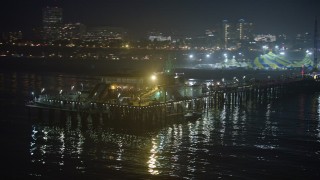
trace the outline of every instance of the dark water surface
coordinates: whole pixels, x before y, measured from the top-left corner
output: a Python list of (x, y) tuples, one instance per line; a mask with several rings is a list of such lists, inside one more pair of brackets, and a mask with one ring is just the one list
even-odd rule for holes
[(103, 122), (95, 123), (89, 116), (85, 124), (79, 121), (76, 125), (72, 125), (69, 119), (59, 124), (49, 124), (29, 119), (24, 103), (27, 99), (32, 97), (31, 92), (39, 93), (43, 87), (52, 92), (65, 88), (70, 88), (71, 84), (83, 84), (84, 88), (89, 88), (95, 83), (100, 81), (102, 77), (86, 77), (58, 74), (6, 73), (0, 73), (0, 109), (1, 114), (0, 127), (1, 161), (2, 167), (0, 176), (6, 179), (26, 178), (37, 179), (65, 179), (69, 178), (118, 179), (259, 179), (320, 179), (320, 93), (308, 94), (299, 94), (270, 103), (242, 106), (235, 105), (214, 109), (206, 114), (202, 120), (169, 125), (161, 129), (148, 132), (128, 133), (103, 126)]

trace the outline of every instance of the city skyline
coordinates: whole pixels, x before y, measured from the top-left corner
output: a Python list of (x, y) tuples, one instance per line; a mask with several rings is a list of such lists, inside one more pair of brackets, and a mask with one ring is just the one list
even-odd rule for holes
[(14, 0), (16, 1), (5, 2), (6, 6), (2, 6), (1, 11), (1, 21), (4, 25), (0, 29), (1, 32), (22, 30), (28, 32), (33, 28), (42, 26), (42, 8), (49, 6), (55, 6), (63, 8), (63, 23), (74, 23), (79, 22), (89, 26), (105, 26), (122, 27), (128, 30), (129, 34), (136, 36), (141, 36), (150, 30), (155, 29), (164, 32), (173, 33), (177, 33), (185, 35), (195, 35), (204, 34), (205, 29), (211, 29), (217, 24), (221, 24), (224, 19), (228, 20), (232, 22), (237, 22), (240, 18), (254, 23), (254, 31), (257, 33), (268, 33), (277, 34), (286, 33), (290, 35), (303, 32), (313, 32), (314, 20), (316, 16), (320, 17), (320, 12), (316, 10), (320, 3), (315, 0), (310, 0), (304, 1), (300, 0), (296, 1), (285, 0), (281, 1), (271, 0), (263, 0), (258, 2), (251, 0), (233, 1), (229, 0), (221, 1), (211, 1), (207, 0), (195, 1), (188, 0), (184, 1), (180, 1), (138, 0), (133, 1), (125, 0), (94, 0), (89, 2), (82, 0), (75, 1), (71, 0), (67, 1), (61, 1), (47, 0), (39, 2), (35, 0), (25, 1)]

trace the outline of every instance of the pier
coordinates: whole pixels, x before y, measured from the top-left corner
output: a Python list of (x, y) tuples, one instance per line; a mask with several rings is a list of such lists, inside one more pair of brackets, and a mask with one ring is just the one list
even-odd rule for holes
[[(123, 104), (110, 99), (103, 98), (106, 93), (108, 88), (104, 87), (102, 91), (97, 94), (99, 87), (97, 86), (90, 92), (85, 101), (79, 98), (44, 96), (40, 97), (31, 102), (26, 105), (30, 118), (33, 118), (50, 123), (61, 123), (61, 121), (70, 120), (71, 124), (83, 123), (87, 121), (117, 128), (131, 128), (152, 129), (162, 127), (174, 123), (186, 121), (184, 115), (188, 112), (196, 112), (202, 114), (202, 117), (207, 116), (210, 111), (214, 109), (218, 109), (224, 106), (230, 106), (235, 105), (248, 106), (265, 103), (269, 103), (280, 98), (298, 93), (304, 91), (310, 91), (315, 90), (320, 87), (318, 81), (312, 78), (297, 77), (280, 80), (276, 80), (253, 82), (246, 82), (230, 84), (222, 86), (208, 86), (204, 87), (200, 85), (196, 87), (202, 91), (198, 96), (192, 97), (186, 95), (186, 86), (181, 84), (161, 89), (165, 91), (162, 101), (155, 101), (151, 99), (143, 101), (139, 97), (139, 101), (132, 101), (129, 103)], [(174, 99), (166, 99), (167, 92), (171, 89), (181, 90), (180, 96)], [(160, 89), (152, 89), (149, 94), (154, 93)]]

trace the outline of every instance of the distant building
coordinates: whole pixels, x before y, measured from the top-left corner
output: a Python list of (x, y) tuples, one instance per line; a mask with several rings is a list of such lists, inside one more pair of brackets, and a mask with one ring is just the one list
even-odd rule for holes
[(2, 39), (7, 42), (15, 42), (19, 40), (22, 40), (23, 36), (21, 31), (16, 31), (18, 32), (14, 32), (2, 33)]
[(222, 34), (221, 32), (223, 42), (224, 44), (224, 48), (227, 49), (232, 46), (234, 46), (240, 42), (241, 41), (245, 40), (249, 41), (253, 37), (252, 33), (253, 27), (253, 23), (249, 23), (244, 20), (245, 19), (241, 19), (237, 22), (239, 23), (231, 23), (227, 20), (223, 20), (222, 23)]
[(63, 18), (62, 17), (62, 8), (54, 7), (47, 7), (42, 9), (42, 15), (43, 33), (43, 39), (46, 40), (54, 40), (61, 39), (61, 35), (60, 31), (62, 27)]
[(281, 34), (277, 36), (277, 41), (280, 42), (284, 43), (285, 42), (288, 40), (288, 36), (285, 34)]
[(233, 27), (234, 29), (233, 25), (226, 20), (223, 20), (222, 23), (222, 35), (224, 44), (224, 48), (227, 49), (228, 47), (228, 43), (229, 45), (230, 40), (234, 38), (233, 36), (234, 32)]
[(167, 41), (171, 41), (171, 36), (165, 36), (161, 33), (155, 32), (150, 32), (148, 36), (148, 39), (151, 41), (161, 41), (159, 42)]
[(86, 29), (85, 25), (84, 25), (80, 23), (71, 23), (69, 24), (64, 24), (60, 30), (60, 35), (61, 39), (68, 40), (83, 39), (84, 35), (85, 35)]
[(150, 36), (147, 38), (151, 41), (171, 41), (171, 36)]
[(209, 29), (205, 31), (206, 36), (211, 37), (213, 37), (215, 32), (213, 30), (209, 30)]
[(305, 43), (309, 43), (312, 39), (312, 37), (310, 33), (308, 32), (304, 32), (306, 33), (298, 34), (296, 35), (295, 40), (301, 42)]
[(260, 42), (275, 42), (276, 40), (276, 36), (274, 35), (269, 35), (271, 34), (265, 35), (261, 34), (263, 35), (256, 35), (254, 38), (255, 41)]
[(298, 34), (296, 36), (294, 43), (295, 43), (295, 47), (298, 48), (304, 49), (305, 48), (312, 47), (313, 45), (312, 46), (313, 41), (312, 41), (313, 39), (311, 34), (307, 32), (306, 33)]
[(237, 33), (239, 37), (237, 38), (240, 40), (251, 40), (253, 36), (252, 32), (253, 30), (253, 23), (249, 23), (244, 20), (245, 19), (241, 19), (238, 21), (237, 28)]
[(125, 37), (127, 33), (126, 32), (123, 28), (115, 27), (103, 26), (100, 26), (96, 27), (91, 27), (87, 28), (87, 32), (84, 38), (85, 41), (100, 42), (106, 42), (116, 40), (123, 40)]

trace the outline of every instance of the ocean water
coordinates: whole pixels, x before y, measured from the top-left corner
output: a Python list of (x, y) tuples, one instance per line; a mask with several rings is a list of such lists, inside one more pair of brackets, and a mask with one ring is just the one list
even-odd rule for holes
[(33, 97), (32, 92), (39, 93), (43, 87), (48, 91), (57, 92), (61, 89), (69, 88), (73, 84), (78, 85), (82, 83), (85, 90), (100, 81), (102, 77), (51, 73), (36, 74), (32, 73), (2, 72), (0, 76), (0, 110), (1, 176), (5, 179), (68, 179), (72, 178), (83, 179), (229, 179), (320, 179), (320, 92), (311, 94), (303, 93), (283, 98), (273, 102), (244, 105), (226, 105), (220, 108), (212, 109), (204, 115), (202, 119), (194, 122), (182, 122), (168, 125), (152, 131), (144, 131), (133, 133), (110, 128), (103, 123), (103, 119), (97, 122), (90, 115), (84, 122), (79, 120), (73, 123), (67, 118), (56, 124), (51, 124), (30, 118), (24, 103)]

